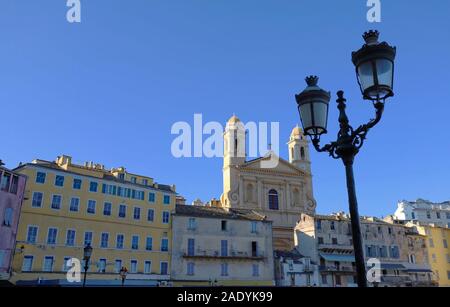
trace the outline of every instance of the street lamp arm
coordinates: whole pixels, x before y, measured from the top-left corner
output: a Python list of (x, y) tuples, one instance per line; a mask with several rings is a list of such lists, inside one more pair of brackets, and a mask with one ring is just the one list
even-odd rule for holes
[(334, 158), (335, 159), (337, 159), (341, 158), (337, 155), (336, 150), (338, 143), (336, 142), (332, 142), (323, 146), (322, 148), (320, 145), (320, 137), (318, 136), (311, 136), (311, 140), (313, 145), (317, 152), (328, 152), (330, 156)]
[(353, 145), (359, 150), (362, 146), (369, 130), (378, 124), (381, 120), (384, 109), (384, 103), (380, 101), (377, 102), (373, 104), (376, 110), (376, 115), (374, 119), (372, 119), (366, 124), (359, 126), (352, 134)]

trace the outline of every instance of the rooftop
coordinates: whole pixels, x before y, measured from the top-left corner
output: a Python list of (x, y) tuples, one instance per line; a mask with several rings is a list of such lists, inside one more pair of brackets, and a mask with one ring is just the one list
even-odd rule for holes
[(183, 216), (202, 217), (206, 218), (229, 219), (240, 220), (257, 221), (261, 221), (268, 222), (266, 217), (252, 210), (240, 209), (226, 209), (222, 208), (205, 206), (187, 205), (176, 205), (175, 215)]

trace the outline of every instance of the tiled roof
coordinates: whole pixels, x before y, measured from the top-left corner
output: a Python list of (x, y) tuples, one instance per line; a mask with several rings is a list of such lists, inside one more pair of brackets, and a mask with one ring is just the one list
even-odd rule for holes
[(204, 206), (186, 205), (176, 205), (175, 215), (187, 216), (200, 217), (210, 218), (231, 219), (235, 219), (257, 221), (267, 221), (266, 217), (252, 210), (240, 209), (228, 209), (213, 207)]
[(16, 171), (26, 166), (40, 167), (52, 169), (63, 172), (80, 176), (83, 176), (97, 179), (98, 180), (104, 180), (113, 181), (117, 183), (131, 185), (143, 188), (152, 189), (173, 193), (177, 193), (171, 190), (171, 186), (162, 184), (158, 184), (158, 187), (151, 185), (144, 185), (137, 183), (133, 183), (128, 181), (122, 180), (112, 175), (106, 170), (89, 170), (94, 171), (100, 172), (103, 174), (101, 178), (97, 177), (66, 170), (62, 168), (54, 162), (39, 160), (39, 163), (27, 163), (19, 165), (19, 166), (13, 170)]

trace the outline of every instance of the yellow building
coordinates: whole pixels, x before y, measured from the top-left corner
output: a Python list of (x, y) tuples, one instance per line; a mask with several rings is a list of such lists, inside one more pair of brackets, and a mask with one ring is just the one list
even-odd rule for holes
[(420, 234), (426, 235), (427, 237), (428, 256), (429, 262), (434, 274), (434, 278), (439, 284), (439, 286), (448, 287), (450, 286), (450, 250), (449, 246), (450, 242), (450, 228), (439, 227), (432, 225), (415, 224), (411, 223), (406, 224), (416, 227)]
[(111, 285), (120, 284), (118, 271), (125, 266), (128, 271), (126, 285), (153, 285), (165, 283), (169, 280), (170, 264), (171, 213), (174, 209), (176, 199), (175, 186), (157, 184), (149, 177), (128, 173), (124, 167), (115, 168), (108, 170), (102, 165), (89, 162), (84, 165), (73, 164), (70, 156), (60, 156), (53, 162), (37, 160), (19, 166), (16, 171), (28, 177), (25, 193), (25, 200), (22, 207), (13, 266), (12, 282), (19, 284), (34, 283), (38, 282), (42, 284), (51, 283), (77, 285), (66, 280), (67, 259), (74, 257), (82, 260), (84, 247), (89, 243), (93, 249), (87, 277), (87, 285)]

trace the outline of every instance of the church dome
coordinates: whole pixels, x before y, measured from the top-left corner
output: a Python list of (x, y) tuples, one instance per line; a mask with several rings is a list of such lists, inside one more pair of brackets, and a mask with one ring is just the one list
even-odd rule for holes
[(240, 120), (237, 116), (233, 114), (233, 116), (229, 119), (227, 123), (230, 124), (234, 124), (240, 122)]

